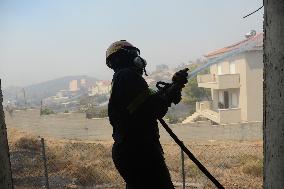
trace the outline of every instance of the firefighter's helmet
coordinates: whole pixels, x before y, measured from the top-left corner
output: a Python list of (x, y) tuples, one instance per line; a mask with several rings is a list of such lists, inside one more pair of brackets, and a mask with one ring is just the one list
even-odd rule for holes
[(140, 54), (140, 50), (130, 43), (128, 41), (124, 40), (120, 40), (115, 42), (110, 45), (106, 52), (106, 62), (109, 67), (113, 67), (110, 65), (110, 61), (111, 57), (112, 57), (119, 52), (125, 51), (126, 52), (132, 54), (132, 53), (136, 54), (136, 56)]

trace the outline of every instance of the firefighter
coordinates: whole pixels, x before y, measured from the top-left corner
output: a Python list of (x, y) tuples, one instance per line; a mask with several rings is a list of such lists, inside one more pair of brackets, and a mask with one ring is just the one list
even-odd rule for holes
[(114, 71), (111, 93), (109, 101), (108, 110), (109, 119), (113, 129), (113, 135), (114, 143), (112, 149), (112, 155), (113, 161), (118, 171), (125, 181), (127, 189), (173, 189), (174, 187), (171, 180), (170, 175), (163, 156), (163, 151), (159, 139), (159, 132), (157, 118), (162, 118), (167, 112), (173, 101), (176, 105), (181, 99), (181, 90), (187, 82), (187, 74), (181, 74), (178, 72), (173, 76), (183, 82), (180, 88), (169, 88), (163, 93), (156, 92), (150, 89), (143, 77), (143, 73), (147, 74), (145, 69), (146, 65), (146, 60), (140, 57), (140, 50), (125, 40), (121, 40), (111, 44), (106, 53), (106, 65)]

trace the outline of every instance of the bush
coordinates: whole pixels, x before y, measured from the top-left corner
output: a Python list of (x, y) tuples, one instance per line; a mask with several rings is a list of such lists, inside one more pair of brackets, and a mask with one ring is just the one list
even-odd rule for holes
[(90, 164), (78, 166), (74, 165), (69, 167), (69, 172), (73, 178), (77, 178), (76, 179), (77, 184), (85, 186), (96, 184), (103, 184), (111, 181), (110, 180), (108, 177), (108, 175), (106, 175), (103, 169), (103, 167), (98, 166), (92, 163)]
[(86, 118), (90, 119), (93, 118), (104, 118), (108, 116), (108, 111), (107, 107), (91, 107), (93, 108), (88, 108), (90, 109), (86, 110)]
[(108, 110), (106, 109), (101, 109), (99, 112), (99, 117), (101, 118), (108, 117)]
[(171, 114), (167, 114), (166, 117), (166, 118), (170, 124), (175, 124), (179, 122), (179, 121), (178, 117)]
[(39, 151), (41, 147), (41, 143), (40, 143), (39, 139), (28, 137), (21, 137), (20, 139), (16, 141), (15, 146), (18, 149), (34, 151)]
[(243, 167), (242, 171), (247, 174), (257, 177), (261, 177), (263, 172), (263, 161), (259, 160), (255, 161), (251, 161), (246, 163)]
[(48, 108), (45, 108), (40, 111), (40, 115), (47, 115), (54, 114), (56, 113), (52, 110)]
[(263, 172), (263, 159), (262, 159), (259, 157), (253, 155), (249, 155), (243, 154), (243, 155), (239, 157), (239, 164), (240, 162), (242, 166), (242, 170), (244, 174), (245, 173), (256, 177), (261, 177)]

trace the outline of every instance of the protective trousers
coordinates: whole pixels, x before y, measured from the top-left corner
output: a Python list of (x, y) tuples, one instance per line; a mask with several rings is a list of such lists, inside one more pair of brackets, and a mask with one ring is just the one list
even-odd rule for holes
[(114, 163), (117, 169), (127, 184), (126, 189), (174, 189), (170, 176), (169, 171), (165, 163), (162, 150), (159, 143), (140, 143), (127, 142), (117, 143), (115, 142), (112, 149), (112, 155)]

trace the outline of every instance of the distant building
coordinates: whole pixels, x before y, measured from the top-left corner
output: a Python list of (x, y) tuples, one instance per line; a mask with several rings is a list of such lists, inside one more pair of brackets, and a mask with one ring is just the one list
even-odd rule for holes
[(106, 81), (102, 80), (104, 81), (97, 81), (95, 84), (95, 85), (89, 87), (89, 96), (100, 95), (108, 95), (110, 93), (111, 87), (111, 83), (110, 81)]
[(80, 86), (85, 87), (86, 87), (86, 79), (81, 79), (80, 82)]
[(262, 115), (263, 109), (263, 71), (263, 33), (255, 34), (249, 37), (245, 40), (221, 49), (216, 50), (207, 54), (206, 56), (209, 60), (217, 57), (225, 53), (239, 48), (242, 43), (249, 42), (256, 42), (256, 45), (251, 49), (233, 57), (229, 57), (225, 60), (217, 63), (210, 66), (210, 74), (202, 75), (197, 76), (198, 87), (206, 88), (211, 90), (211, 94), (212, 100), (199, 102), (196, 103), (196, 111), (195, 116), (198, 114), (211, 120), (219, 124), (262, 121), (263, 119)]
[(58, 91), (54, 97), (54, 99), (67, 99), (70, 92), (66, 90), (61, 90), (59, 91)]
[(78, 81), (76, 80), (72, 80), (71, 82), (70, 80), (69, 87), (69, 91), (74, 92), (79, 90), (78, 85)]

